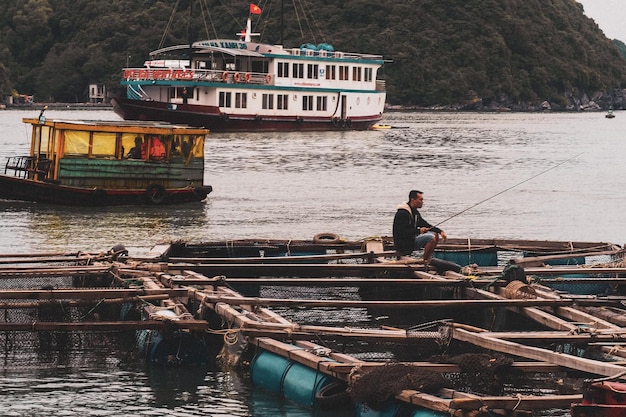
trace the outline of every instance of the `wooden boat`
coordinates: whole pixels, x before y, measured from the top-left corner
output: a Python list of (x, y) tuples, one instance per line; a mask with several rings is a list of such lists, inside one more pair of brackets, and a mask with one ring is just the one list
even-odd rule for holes
[[(251, 21), (248, 17), (246, 28), (240, 34), (240, 39), (214, 39), (158, 49), (152, 52), (142, 68), (124, 68), (121, 85), (126, 87), (126, 96), (112, 99), (115, 112), (127, 120), (158, 120), (205, 127), (215, 131), (295, 131), (366, 130), (381, 120), (386, 99), (385, 82), (376, 77), (384, 62), (383, 56), (336, 51), (330, 44), (304, 44), (295, 48), (252, 42)], [(253, 13), (260, 14), (258, 6)]]
[(582, 401), (571, 405), (571, 413), (572, 417), (621, 417), (626, 415), (626, 384), (621, 382), (606, 380), (591, 382), (585, 387)]
[(203, 201), (213, 188), (203, 184), (204, 170), (204, 140), (208, 130), (164, 123), (144, 122), (80, 121), (46, 120), (42, 113), (39, 119), (27, 118), (22, 121), (32, 127), (30, 154), (26, 156), (13, 156), (8, 158), (0, 178), (0, 198), (5, 199), (70, 205), (95, 206), (149, 204), (156, 205)]

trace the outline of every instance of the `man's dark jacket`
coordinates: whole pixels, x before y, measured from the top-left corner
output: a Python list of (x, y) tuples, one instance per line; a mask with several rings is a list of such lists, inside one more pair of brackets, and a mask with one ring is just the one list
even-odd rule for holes
[(414, 250), (414, 246), (415, 236), (420, 234), (419, 229), (424, 226), (436, 233), (440, 233), (441, 229), (434, 227), (420, 216), (418, 209), (411, 209), (408, 203), (399, 205), (394, 218), (393, 227), (393, 232), (394, 244), (396, 251), (403, 255), (410, 255)]

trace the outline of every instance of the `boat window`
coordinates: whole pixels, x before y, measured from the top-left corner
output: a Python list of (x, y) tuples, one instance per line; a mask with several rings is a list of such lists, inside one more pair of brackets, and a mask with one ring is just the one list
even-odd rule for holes
[(326, 74), (326, 79), (331, 80), (335, 80), (336, 78), (336, 66), (334, 65), (326, 65), (326, 69), (325, 76)]
[(69, 155), (78, 155), (87, 156), (89, 153), (89, 136), (90, 136), (89, 132), (82, 131), (78, 131), (66, 130), (65, 133), (64, 150), (64, 154)]
[(47, 126), (42, 126), (41, 133), (41, 137), (40, 146), (38, 152), (38, 154), (44, 156), (48, 154), (48, 150), (50, 133), (50, 128)]
[[(138, 159), (142, 158), (141, 144), (143, 144), (143, 136), (135, 133), (124, 133), (121, 138), (121, 145), (123, 150), (123, 154), (124, 158)], [(140, 146), (138, 150), (134, 150), (136, 143), (135, 138), (139, 137)]]
[(317, 96), (317, 110), (320, 111), (326, 111), (327, 109), (327, 96)]
[(288, 95), (286, 94), (280, 94), (278, 95), (277, 96), (277, 109), (280, 110), (288, 110)]
[(171, 145), (170, 158), (170, 162), (183, 162), (188, 163), (193, 158), (204, 158), (204, 136), (200, 135), (199, 136), (181, 135), (176, 135)]
[(152, 135), (149, 140), (150, 146), (149, 156), (150, 160), (154, 160), (161, 161), (165, 159), (166, 153), (165, 145), (162, 138), (157, 135)]
[(263, 94), (262, 97), (262, 109), (273, 109), (273, 101), (274, 95), (272, 94)]
[(277, 77), (284, 78), (288, 78), (289, 76), (289, 63), (285, 62), (279, 62), (278, 64), (278, 68)]
[(340, 65), (339, 68), (339, 80), (348, 80), (349, 74), (349, 66)]
[(293, 71), (293, 78), (304, 78), (304, 64), (300, 63), (293, 63), (293, 67), (292, 65)]
[(317, 69), (319, 68), (318, 64), (308, 64), (307, 67), (307, 78), (310, 79), (317, 79), (319, 70)]
[(313, 107), (313, 97), (315, 96), (309, 95), (303, 95), (302, 98), (302, 110), (306, 111), (310, 111), (314, 110)]
[(191, 136), (190, 139), (193, 143), (193, 145), (191, 151), (193, 157), (198, 158), (204, 158), (204, 136), (200, 135), (196, 135), (198, 136)]
[(232, 97), (230, 92), (220, 92), (219, 95), (219, 107), (231, 107), (231, 97)]
[(91, 154), (95, 157), (115, 157), (116, 153), (116, 133), (100, 132), (94, 132), (92, 140), (92, 150)]
[(235, 107), (238, 108), (247, 108), (247, 93), (236, 93), (235, 98)]

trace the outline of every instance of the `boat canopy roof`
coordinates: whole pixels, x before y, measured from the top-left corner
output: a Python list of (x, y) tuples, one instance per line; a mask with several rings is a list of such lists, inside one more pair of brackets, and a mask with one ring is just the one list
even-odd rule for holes
[[(263, 57), (263, 54), (248, 49), (218, 46), (223, 41), (200, 41), (202, 42), (197, 42), (192, 45), (193, 54), (212, 53), (217, 53), (235, 56)], [(178, 53), (178, 54), (187, 52), (191, 49), (189, 45), (177, 45), (156, 50), (151, 52), (150, 56), (154, 58), (160, 55), (174, 53)], [(232, 43), (243, 43), (245, 42), (228, 41)], [(209, 45), (208, 42), (215, 43), (215, 45)]]
[(117, 121), (89, 120), (73, 120), (47, 119), (44, 121), (34, 118), (24, 118), (23, 122), (27, 124), (45, 126), (55, 129), (64, 130), (76, 130), (102, 132), (113, 132), (155, 134), (165, 135), (170, 134), (206, 135), (210, 132), (208, 129), (193, 127), (186, 125), (175, 125), (164, 122), (138, 121)]

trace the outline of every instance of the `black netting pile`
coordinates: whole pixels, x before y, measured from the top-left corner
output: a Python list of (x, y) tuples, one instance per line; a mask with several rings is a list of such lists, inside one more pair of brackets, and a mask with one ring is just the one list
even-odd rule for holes
[(404, 390), (414, 390), (426, 393), (436, 393), (444, 387), (451, 387), (452, 383), (445, 378), (439, 373), (406, 364), (391, 363), (377, 367), (370, 371), (361, 375), (356, 375), (348, 390), (354, 402), (364, 404), (374, 410), (380, 410), (398, 394)]
[(476, 392), (495, 395), (501, 394), (507, 374), (511, 374), (513, 361), (512, 359), (499, 354), (465, 353), (453, 356), (444, 355), (432, 357), (429, 361), (437, 363), (450, 363), (458, 365), (461, 369), (456, 385), (462, 385), (465, 389)]

